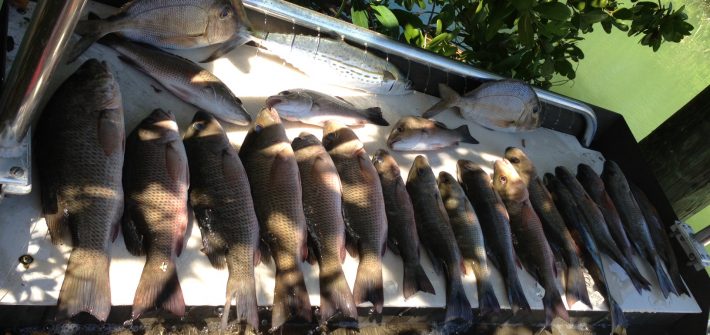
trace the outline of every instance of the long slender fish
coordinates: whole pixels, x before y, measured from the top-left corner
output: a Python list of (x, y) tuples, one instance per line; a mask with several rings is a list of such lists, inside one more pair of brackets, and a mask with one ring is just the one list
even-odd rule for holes
[(533, 163), (520, 148), (510, 147), (505, 150), (505, 157), (514, 167), (522, 179), (526, 183), (530, 201), (532, 205), (542, 222), (544, 231), (550, 243), (555, 245), (562, 253), (563, 258), (567, 266), (565, 285), (566, 299), (569, 307), (579, 301), (592, 308), (582, 270), (581, 260), (579, 258), (579, 248), (572, 237), (564, 221), (554, 203), (550, 194), (543, 184)]
[(434, 294), (435, 290), (420, 263), (420, 244), (411, 200), (401, 176), (400, 169), (394, 158), (385, 149), (380, 149), (373, 155), (372, 162), (378, 173), (382, 188), (388, 223), (388, 235), (387, 240), (389, 249), (403, 258), (403, 295), (406, 300), (418, 291)]
[(396, 95), (402, 95), (411, 93), (409, 81), (405, 77), (394, 65), (370, 52), (354, 47), (340, 40), (317, 36), (270, 33), (262, 34), (254, 33), (253, 39), (260, 45), (307, 75), (319, 81), (343, 87), (351, 88), (377, 94)]
[(254, 272), (254, 268), (259, 262), (259, 227), (251, 195), (251, 190), (244, 167), (221, 126), (210, 114), (201, 111), (196, 113), (183, 139), (189, 164), (191, 183), (189, 193), (190, 202), (202, 234), (203, 250), (214, 267), (220, 269), (227, 267), (229, 271), (229, 278), (227, 282), (225, 308), (222, 319), (222, 330), (226, 328), (232, 301), (236, 300), (236, 323), (246, 323), (255, 330), (259, 328)]
[(453, 232), (465, 264), (466, 268), (471, 268), (476, 278), (479, 304), (479, 309), (482, 315), (499, 311), (500, 307), (493, 288), (490, 270), (488, 266), (484, 239), (479, 220), (472, 206), (458, 181), (449, 173), (442, 171), (438, 177), (438, 187), (444, 206), (448, 215)]
[(568, 313), (563, 303), (556, 284), (556, 271), (552, 252), (543, 231), (542, 223), (532, 207), (526, 185), (513, 166), (509, 161), (504, 159), (495, 161), (494, 168), (493, 185), (503, 201), (510, 216), (510, 224), (513, 232), (516, 236), (519, 256), (527, 268), (541, 283), (545, 290), (543, 301), (545, 312), (545, 326), (549, 327), (552, 321), (557, 316), (569, 322)]
[(343, 210), (348, 230), (347, 239), (347, 248), (351, 255), (359, 257), (359, 263), (353, 291), (354, 298), (357, 304), (367, 301), (371, 302), (377, 314), (382, 312), (384, 301), (382, 271), (382, 257), (386, 249), (386, 244), (388, 224), (382, 188), (377, 171), (374, 167), (357, 135), (350, 129), (334, 122), (329, 121), (324, 124), (323, 135), (323, 144), (333, 160), (341, 179), (343, 198)]
[(470, 161), (458, 160), (457, 165), (458, 179), (478, 216), (480, 221), (489, 258), (501, 272), (505, 280), (509, 302), (514, 313), (521, 309), (530, 310), (529, 304), (519, 281), (515, 252), (513, 248), (512, 235), (510, 228), (509, 217), (501, 198), (493, 188), (490, 176), (477, 165)]
[(630, 187), (625, 176), (617, 164), (613, 161), (607, 160), (604, 165), (604, 170), (601, 176), (604, 181), (607, 190), (614, 203), (627, 230), (635, 237), (632, 241), (640, 255), (642, 255), (654, 268), (663, 295), (667, 298), (670, 293), (678, 294), (676, 289), (668, 274), (665, 266), (657, 251), (650, 234), (648, 225), (638, 205), (631, 192)]
[(272, 331), (281, 327), (285, 322), (294, 320), (311, 322), (312, 318), (311, 307), (300, 264), (307, 258), (307, 234), (306, 221), (303, 209), (301, 184), (297, 161), (280, 119), (276, 111), (271, 109), (262, 109), (247, 134), (239, 153), (241, 159), (245, 166), (251, 189), (262, 238), (266, 242), (275, 261), (276, 269), (274, 296), (271, 327)]
[(387, 143), (388, 147), (396, 151), (420, 151), (437, 150), (462, 143), (476, 144), (480, 143), (476, 139), (471, 136), (467, 124), (454, 129), (450, 129), (440, 122), (426, 119), (421, 117), (409, 116), (405, 116), (400, 119), (391, 130), (388, 136)]
[(248, 40), (250, 26), (244, 9), (240, 0), (135, 0), (126, 4), (115, 14), (104, 19), (92, 19), (78, 22), (75, 32), (83, 37), (72, 48), (68, 56), (68, 61), (73, 61), (95, 42), (107, 34), (116, 33), (124, 38), (166, 49), (193, 49), (218, 44), (223, 44), (211, 57), (223, 54)]
[(111, 308), (111, 296), (109, 278), (110, 246), (117, 233), (123, 206), (122, 167), (124, 160), (124, 144), (125, 136), (122, 105), (119, 87), (107, 65), (91, 58), (86, 62), (58, 88), (47, 105), (38, 123), (35, 149), (39, 170), (42, 209), (53, 243), (64, 243), (69, 230), (73, 247), (58, 299), (58, 318), (69, 318), (82, 311), (90, 313), (100, 321), (106, 321)]
[(135, 67), (158, 82), (170, 92), (185, 102), (211, 113), (221, 120), (238, 125), (247, 125), (251, 121), (251, 117), (244, 108), (241, 102), (221, 80), (207, 70), (188, 60), (157, 49), (132, 43), (114, 36), (109, 36), (101, 41), (117, 51), (121, 60)]
[(319, 267), (319, 277), (321, 301), (320, 310), (321, 324), (331, 329), (336, 328), (358, 328), (356, 304), (344, 275), (341, 264), (345, 258), (345, 224), (342, 212), (342, 187), (335, 165), (318, 138), (311, 134), (302, 133), (292, 141), (292, 145), (298, 165), (302, 183), (303, 203), (312, 249), (316, 254)]
[(555, 169), (555, 176), (562, 182), (572, 195), (575, 200), (584, 220), (583, 222), (591, 233), (595, 240), (599, 250), (607, 254), (618, 264), (622, 267), (629, 277), (636, 290), (640, 293), (644, 290), (650, 290), (650, 284), (641, 274), (633, 261), (625, 258), (620, 250), (615, 243), (609, 231), (608, 227), (600, 210), (584, 189), (577, 179), (564, 167), (560, 166)]
[(619, 335), (625, 335), (628, 324), (621, 308), (609, 291), (609, 286), (599, 252), (600, 250), (591, 231), (584, 222), (586, 219), (582, 216), (582, 211), (567, 188), (554, 175), (547, 173), (544, 177), (544, 183), (552, 195), (555, 204), (568, 226), (577, 244), (582, 247), (582, 254), (585, 262), (585, 266), (588, 270), (600, 292), (604, 295), (610, 312), (612, 328), (612, 334)]
[(332, 97), (319, 92), (305, 89), (291, 89), (266, 98), (266, 105), (271, 108), (275, 108), (283, 119), (293, 121), (322, 126), (326, 121), (331, 120), (349, 126), (357, 126), (369, 123), (382, 126), (388, 126), (389, 124), (383, 117), (380, 107), (358, 108), (349, 102), (339, 97)]
[(689, 293), (680, 275), (680, 271), (675, 253), (665, 229), (663, 222), (659, 214), (644, 192), (639, 187), (632, 183), (630, 183), (631, 190), (644, 216), (648, 225), (649, 231), (655, 246), (664, 262), (676, 289), (681, 294), (685, 294)]
[(408, 176), (406, 187), (413, 203), (417, 230), (423, 245), (429, 256), (431, 261), (438, 273), (444, 272), (447, 280), (446, 311), (445, 323), (462, 321), (466, 323), (474, 322), (470, 304), (464, 292), (461, 269), (464, 263), (459, 249), (443, 202), (438, 189), (436, 178), (425, 156), (419, 155), (415, 159)]
[(157, 108), (135, 128), (127, 138), (123, 180), (126, 201), (122, 225), (123, 235), (128, 251), (134, 255), (146, 255), (146, 262), (135, 294), (131, 318), (136, 319), (144, 312), (158, 306), (178, 316), (185, 315), (185, 304), (177, 273), (176, 260), (182, 252), (188, 219), (187, 201), (189, 182), (189, 168), (185, 150), (173, 114)]

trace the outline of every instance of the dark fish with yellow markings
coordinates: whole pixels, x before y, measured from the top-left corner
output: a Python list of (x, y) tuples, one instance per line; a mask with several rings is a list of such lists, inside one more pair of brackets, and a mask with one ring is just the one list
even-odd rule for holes
[(657, 251), (650, 234), (648, 225), (638, 205), (631, 192), (630, 187), (625, 176), (617, 164), (613, 161), (607, 160), (604, 165), (604, 170), (601, 176), (609, 193), (610, 196), (619, 212), (621, 219), (625, 226), (627, 231), (633, 236), (632, 242), (636, 247), (637, 252), (650, 263), (654, 269), (663, 295), (667, 298), (670, 293), (678, 294), (676, 289), (668, 274), (665, 266)]
[(302, 199), (302, 190), (297, 161), (280, 119), (276, 111), (271, 109), (262, 109), (247, 134), (240, 150), (239, 155), (244, 165), (248, 176), (262, 238), (268, 246), (275, 261), (276, 268), (273, 310), (272, 314), (271, 331), (280, 328), (285, 322), (293, 320), (310, 322), (312, 318), (311, 307), (300, 264), (307, 258), (307, 246), (306, 241), (307, 231)]
[(389, 124), (383, 117), (380, 107), (358, 108), (349, 102), (339, 97), (332, 97), (319, 92), (303, 89), (291, 89), (269, 97), (266, 100), (267, 107), (274, 108), (278, 111), (280, 116), (286, 120), (321, 126), (328, 120), (334, 121), (349, 126), (357, 126), (369, 123), (382, 126), (388, 126)]
[(556, 285), (556, 271), (552, 251), (544, 234), (541, 221), (535, 212), (529, 199), (529, 194), (525, 183), (509, 161), (504, 159), (495, 161), (494, 168), (493, 185), (505, 204), (510, 217), (510, 224), (518, 242), (517, 254), (524, 263), (529, 272), (535, 276), (545, 289), (545, 293), (542, 300), (545, 311), (545, 326), (549, 327), (555, 316), (569, 322), (569, 316)]
[(146, 262), (134, 298), (132, 318), (135, 319), (145, 312), (156, 307), (160, 307), (178, 316), (185, 315), (185, 304), (177, 273), (176, 260), (182, 252), (188, 219), (187, 201), (189, 182), (189, 169), (186, 153), (173, 114), (157, 108), (135, 128), (126, 140), (126, 158), (124, 166), (123, 180), (126, 199), (122, 226), (123, 234), (127, 249), (134, 255), (146, 255)]
[(420, 239), (437, 273), (444, 273), (447, 281), (446, 310), (445, 323), (449, 324), (460, 323), (469, 324), (473, 322), (472, 309), (463, 289), (461, 269), (463, 265), (463, 260), (454, 235), (448, 216), (438, 189), (436, 178), (425, 156), (418, 155), (415, 159), (409, 173), (406, 186), (412, 200), (417, 228)]
[(373, 156), (372, 161), (378, 173), (382, 187), (388, 223), (388, 246), (390, 250), (402, 257), (403, 263), (403, 295), (406, 300), (418, 291), (434, 294), (435, 290), (420, 263), (420, 244), (417, 232), (412, 203), (401, 176), (400, 169), (395, 160), (386, 150), (380, 149)]
[(254, 272), (254, 268), (259, 262), (259, 227), (251, 195), (251, 191), (245, 170), (236, 152), (218, 121), (208, 113), (200, 111), (196, 113), (183, 139), (189, 163), (191, 183), (189, 193), (189, 199), (202, 235), (203, 249), (214, 268), (222, 269), (226, 266), (229, 271), (229, 278), (227, 282), (225, 310), (222, 319), (222, 329), (226, 329), (232, 300), (236, 300), (236, 323), (245, 323), (257, 330), (259, 326), (258, 320)]
[(298, 165), (302, 183), (303, 203), (306, 220), (311, 243), (311, 249), (315, 254), (319, 267), (320, 290), (321, 300), (320, 310), (321, 324), (331, 329), (336, 328), (358, 328), (357, 313), (355, 302), (343, 272), (341, 264), (345, 258), (345, 224), (342, 212), (342, 187), (335, 165), (318, 138), (311, 134), (303, 133), (293, 140), (292, 145)]
[(58, 88), (47, 105), (38, 123), (35, 150), (39, 171), (42, 209), (53, 243), (66, 243), (65, 237), (70, 232), (72, 249), (58, 299), (57, 318), (68, 318), (83, 311), (89, 313), (101, 321), (106, 321), (111, 308), (111, 295), (109, 279), (110, 251), (111, 243), (117, 234), (124, 201), (123, 187), (121, 182), (125, 137), (123, 109), (119, 87), (107, 65), (92, 58), (86, 62)]
[(517, 257), (513, 248), (512, 234), (510, 228), (509, 217), (505, 207), (500, 197), (494, 189), (489, 175), (473, 162), (460, 159), (457, 163), (458, 179), (480, 220), (489, 259), (501, 272), (504, 278), (510, 305), (514, 313), (521, 309), (530, 310), (529, 304), (520, 283), (516, 261)]
[(541, 180), (533, 163), (520, 148), (510, 147), (505, 150), (505, 157), (514, 167), (527, 186), (530, 201), (532, 205), (542, 222), (544, 230), (549, 242), (560, 250), (567, 267), (565, 285), (566, 299), (569, 307), (578, 301), (580, 301), (592, 308), (582, 270), (581, 260), (579, 258), (579, 248), (572, 237), (563, 219), (555, 205), (551, 196)]
[(420, 151), (437, 150), (462, 143), (478, 144), (479, 142), (471, 136), (467, 125), (463, 125), (454, 129), (447, 128), (443, 123), (426, 119), (421, 117), (409, 116), (405, 116), (399, 120), (391, 130), (387, 140), (387, 146), (396, 151)]
[(499, 311), (500, 307), (492, 285), (491, 273), (488, 264), (484, 239), (479, 220), (472, 206), (458, 181), (449, 173), (441, 171), (438, 178), (438, 187), (444, 206), (448, 215), (453, 232), (465, 263), (466, 268), (471, 268), (476, 278), (478, 292), (479, 308), (482, 315)]
[(388, 225), (382, 188), (377, 171), (373, 165), (357, 135), (350, 129), (340, 124), (328, 120), (323, 127), (323, 144), (334, 162), (341, 180), (343, 197), (343, 211), (348, 230), (347, 239), (347, 247), (350, 254), (360, 258), (353, 293), (356, 302), (358, 304), (368, 301), (373, 304), (376, 313), (381, 314), (384, 302), (382, 271), (382, 257), (385, 251)]

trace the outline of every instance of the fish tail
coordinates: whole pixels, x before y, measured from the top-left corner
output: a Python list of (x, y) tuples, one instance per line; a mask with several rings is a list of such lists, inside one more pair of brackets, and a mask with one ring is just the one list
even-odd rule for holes
[(510, 305), (512, 310), (514, 314), (519, 310), (530, 310), (530, 307), (519, 280), (515, 272), (508, 274), (508, 296)]
[(340, 264), (335, 264), (328, 270), (321, 270), (320, 285), (320, 289), (321, 301), (320, 305), (321, 319), (321, 324), (327, 324), (329, 329), (335, 329), (339, 328), (350, 329), (359, 329), (357, 317), (358, 317), (355, 302), (341, 267)]
[(368, 121), (372, 123), (373, 124), (381, 126), (389, 126), (389, 122), (385, 119), (384, 118), (380, 107), (372, 107), (364, 110), (364, 113)]
[(481, 314), (486, 315), (490, 313), (494, 313), (500, 311), (500, 306), (494, 291), (493, 287), (489, 281), (482, 281), (477, 277), (479, 308)]
[(404, 265), (403, 282), (403, 297), (406, 299), (420, 291), (428, 293), (435, 294), (435, 291), (432, 284), (421, 265), (417, 262)]
[(454, 129), (461, 137), (460, 143), (461, 142), (473, 144), (477, 144), (479, 143), (470, 133), (470, 131), (467, 125), (463, 125)]
[(654, 270), (659, 281), (659, 285), (664, 296), (664, 298), (668, 298), (669, 294), (673, 293), (677, 295), (678, 293), (673, 283), (669, 277), (661, 259), (660, 260), (660, 256), (656, 255), (655, 258)]
[(221, 322), (221, 329), (226, 330), (228, 324), (231, 306), (234, 298), (236, 301), (235, 307), (236, 309), (236, 315), (235, 322), (239, 324), (245, 323), (255, 331), (259, 329), (258, 313), (254, 277), (246, 277), (230, 276), (227, 283), (226, 300)]
[(618, 304), (614, 299), (610, 299), (608, 303), (610, 312), (612, 329), (612, 335), (626, 335), (626, 329), (628, 325), (627, 321), (621, 308)]
[(570, 307), (578, 301), (580, 301), (591, 308), (592, 306), (588, 293), (585, 279), (583, 275), (581, 267), (578, 263), (573, 266), (569, 266), (566, 273), (566, 286), (565, 290), (567, 302)]
[(543, 304), (545, 311), (545, 328), (550, 326), (555, 317), (559, 317), (564, 320), (569, 322), (569, 317), (568, 312), (554, 283), (549, 283), (552, 285), (546, 285), (545, 290), (545, 294), (543, 298)]
[(679, 295), (684, 294), (689, 294), (689, 292), (686, 287), (683, 280), (678, 271), (673, 271), (671, 270), (670, 276), (676, 290)]
[(623, 257), (619, 252), (616, 257), (612, 257), (625, 271), (629, 277), (633, 285), (639, 294), (644, 290), (650, 290), (650, 284), (647, 279), (643, 277), (643, 276), (633, 262), (632, 259), (627, 259)]
[(462, 321), (468, 323), (473, 322), (473, 316), (471, 307), (460, 279), (455, 280), (451, 280), (448, 286), (448, 294), (446, 302), (446, 307), (445, 324), (454, 321)]
[(182, 290), (179, 281), (174, 260), (164, 261), (159, 258), (155, 260), (149, 255), (145, 265), (135, 294), (132, 312), (132, 318), (136, 319), (145, 312), (158, 306), (168, 311), (177, 316), (183, 317), (185, 313), (185, 305)]
[(95, 251), (91, 251), (80, 248), (75, 248), (70, 255), (66, 272), (58, 300), (58, 306), (57, 319), (64, 319), (69, 318), (81, 312), (88, 312), (101, 321), (106, 321), (111, 308), (111, 296), (109, 278), (109, 272), (110, 258), (104, 254), (99, 255)]
[(430, 118), (442, 112), (451, 108), (456, 107), (459, 102), (460, 96), (459, 94), (448, 86), (442, 83), (439, 84), (439, 89), (441, 100), (435, 104), (422, 114), (422, 117), (426, 118)]
[(275, 281), (274, 300), (271, 330), (274, 331), (281, 327), (285, 322), (293, 320), (303, 321), (311, 323), (312, 318), (311, 307), (307, 290), (304, 281), (303, 274), (300, 270), (286, 271), (281, 271), (277, 270)]
[(381, 259), (374, 257), (367, 257), (361, 253), (362, 258), (358, 267), (353, 292), (356, 305), (369, 300), (374, 305), (375, 311), (378, 314), (382, 313), (384, 301), (383, 289), (382, 268)]
[(77, 34), (81, 35), (80, 40), (72, 47), (67, 56), (67, 64), (72, 63), (96, 42), (104, 36), (111, 32), (113, 24), (111, 22), (98, 19), (92, 19), (90, 20), (80, 21), (78, 22), (74, 31)]

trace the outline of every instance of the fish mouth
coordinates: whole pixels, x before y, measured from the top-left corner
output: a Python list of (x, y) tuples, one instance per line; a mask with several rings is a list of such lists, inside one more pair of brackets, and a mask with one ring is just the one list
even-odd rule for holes
[(279, 96), (271, 96), (266, 99), (266, 107), (270, 109), (279, 104), (285, 101)]

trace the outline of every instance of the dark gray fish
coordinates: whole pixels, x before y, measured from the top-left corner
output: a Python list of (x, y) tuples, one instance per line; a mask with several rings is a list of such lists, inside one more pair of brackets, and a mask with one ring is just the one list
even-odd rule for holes
[(400, 169), (395, 160), (386, 150), (380, 149), (373, 156), (372, 161), (378, 173), (382, 187), (388, 223), (388, 246), (390, 250), (402, 257), (403, 263), (403, 295), (406, 300), (418, 291), (435, 294), (435, 290), (420, 263), (420, 244), (411, 200), (401, 176)]
[(592, 308), (582, 270), (581, 260), (579, 258), (579, 248), (573, 239), (551, 197), (537, 173), (536, 168), (533, 163), (520, 148), (510, 147), (505, 150), (505, 157), (514, 167), (527, 186), (531, 203), (542, 222), (544, 230), (549, 242), (563, 252), (562, 256), (567, 266), (565, 281), (566, 300), (569, 306), (574, 305), (577, 301), (581, 301), (588, 306)]
[(667, 270), (656, 249), (650, 234), (648, 225), (637, 203), (632, 194), (626, 178), (617, 164), (613, 161), (607, 160), (604, 165), (604, 170), (601, 176), (609, 193), (610, 196), (619, 212), (621, 219), (625, 226), (627, 231), (633, 236), (632, 242), (636, 247), (638, 253), (648, 261), (654, 269), (663, 295), (667, 298), (670, 293), (678, 294), (676, 289), (667, 272)]
[(500, 307), (493, 288), (488, 265), (484, 239), (479, 220), (472, 206), (458, 181), (449, 173), (441, 171), (438, 178), (438, 188), (458, 245), (465, 263), (466, 269), (471, 268), (476, 278), (480, 311), (483, 315), (499, 311)]
[(510, 216), (510, 223), (512, 230), (516, 237), (519, 256), (531, 274), (535, 276), (545, 289), (545, 294), (542, 299), (545, 312), (545, 327), (549, 327), (555, 317), (559, 317), (568, 322), (569, 318), (568, 313), (563, 303), (556, 284), (556, 271), (554, 263), (554, 257), (543, 231), (542, 223), (532, 207), (526, 185), (513, 166), (508, 160), (504, 159), (495, 161), (494, 166), (493, 186), (501, 197)]
[(430, 257), (431, 261), (438, 273), (444, 271), (447, 281), (446, 311), (445, 324), (460, 322), (467, 324), (473, 323), (472, 309), (463, 289), (461, 270), (464, 264), (443, 202), (438, 189), (436, 178), (425, 156), (418, 155), (415, 159), (408, 176), (406, 187), (413, 204), (417, 229), (422, 244)]
[(38, 123), (35, 148), (39, 172), (42, 209), (53, 243), (66, 243), (66, 235), (71, 235), (72, 250), (58, 299), (58, 318), (68, 318), (83, 311), (89, 313), (102, 322), (107, 320), (111, 307), (109, 272), (111, 243), (117, 234), (124, 201), (123, 187), (121, 183), (125, 136), (123, 110), (119, 87), (107, 65), (91, 58), (86, 62), (58, 88), (46, 106)]
[(521, 309), (530, 311), (530, 307), (519, 280), (516, 262), (517, 257), (513, 248), (512, 235), (510, 228), (509, 217), (504, 205), (500, 197), (493, 188), (490, 176), (477, 165), (470, 161), (461, 160), (457, 161), (457, 170), (458, 178), (480, 221), (489, 258), (501, 272), (504, 278), (508, 293), (509, 302), (514, 313)]
[(321, 325), (326, 326), (330, 329), (339, 328), (358, 328), (356, 304), (343, 272), (341, 264), (345, 258), (345, 224), (342, 211), (342, 186), (335, 165), (318, 138), (311, 134), (303, 133), (293, 140), (292, 145), (298, 165), (301, 178), (304, 210), (310, 239), (311, 249), (316, 256), (319, 267), (319, 277), (321, 301), (320, 309)]
[(173, 114), (157, 108), (135, 128), (127, 138), (123, 180), (125, 192), (125, 209), (122, 224), (123, 235), (128, 251), (135, 255), (146, 255), (146, 262), (134, 298), (132, 318), (135, 319), (145, 312), (156, 307), (161, 307), (178, 316), (185, 315), (185, 304), (176, 269), (176, 259), (182, 252), (188, 219), (187, 201), (189, 182), (189, 169), (186, 153)]
[(341, 180), (343, 197), (343, 210), (348, 231), (347, 237), (347, 247), (350, 254), (360, 258), (353, 293), (357, 305), (368, 300), (374, 305), (376, 313), (381, 314), (384, 303), (382, 268), (382, 257), (385, 251), (388, 225), (382, 188), (377, 171), (374, 167), (357, 135), (349, 128), (328, 120), (323, 127), (323, 144), (334, 162)]
[(247, 134), (239, 153), (247, 173), (262, 237), (274, 258), (276, 267), (274, 298), (271, 327), (272, 331), (281, 327), (285, 322), (293, 320), (310, 322), (312, 318), (311, 307), (300, 264), (307, 258), (307, 231), (302, 199), (302, 190), (297, 161), (280, 119), (276, 111), (271, 109), (262, 109)]
[(232, 300), (236, 300), (236, 323), (246, 323), (255, 330), (259, 329), (254, 272), (254, 267), (260, 262), (259, 243), (259, 227), (251, 195), (251, 191), (245, 170), (236, 152), (218, 121), (208, 113), (200, 111), (196, 113), (183, 138), (190, 169), (190, 181), (189, 199), (202, 235), (203, 250), (214, 267), (221, 269), (226, 266), (229, 271), (229, 278), (227, 283), (225, 308), (222, 319), (222, 329), (226, 330)]

